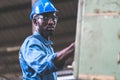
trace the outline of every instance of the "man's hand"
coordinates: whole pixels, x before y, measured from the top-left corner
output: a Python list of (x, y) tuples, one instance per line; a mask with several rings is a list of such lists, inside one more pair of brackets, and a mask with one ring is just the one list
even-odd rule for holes
[(58, 67), (64, 64), (64, 63), (67, 59), (73, 55), (74, 55), (75, 46), (75, 42), (72, 43), (67, 47), (60, 51), (59, 52), (54, 60), (55, 65)]

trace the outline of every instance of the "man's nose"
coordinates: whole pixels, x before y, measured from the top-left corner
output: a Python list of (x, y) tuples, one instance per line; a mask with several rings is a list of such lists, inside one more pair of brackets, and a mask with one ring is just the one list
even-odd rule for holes
[(49, 19), (48, 22), (48, 24), (54, 24), (54, 23), (53, 19)]

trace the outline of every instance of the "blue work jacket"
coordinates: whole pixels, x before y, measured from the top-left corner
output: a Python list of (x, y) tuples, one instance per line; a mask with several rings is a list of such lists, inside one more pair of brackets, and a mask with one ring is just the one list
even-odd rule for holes
[(23, 80), (57, 80), (57, 76), (55, 71), (59, 69), (55, 66), (53, 61), (56, 56), (57, 53), (54, 53), (53, 49), (51, 45), (52, 45), (52, 41), (48, 40), (47, 40), (40, 34), (36, 32), (34, 32), (34, 34), (26, 38), (21, 47), (19, 53), (19, 57), (20, 65), (22, 70), (23, 76)]

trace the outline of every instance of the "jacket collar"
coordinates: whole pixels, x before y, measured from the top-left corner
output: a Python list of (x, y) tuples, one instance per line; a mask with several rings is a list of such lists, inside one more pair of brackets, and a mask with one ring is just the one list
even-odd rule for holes
[(46, 45), (52, 45), (54, 43), (50, 40), (48, 40), (44, 38), (41, 34), (35, 31), (33, 34), (33, 35)]

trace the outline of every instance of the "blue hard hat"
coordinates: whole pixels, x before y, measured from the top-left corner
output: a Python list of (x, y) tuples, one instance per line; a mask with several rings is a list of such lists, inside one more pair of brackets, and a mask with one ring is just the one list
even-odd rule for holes
[(32, 20), (34, 15), (45, 13), (50, 12), (57, 12), (58, 11), (54, 6), (49, 0), (38, 0), (38, 1), (34, 3), (32, 7), (32, 11), (30, 15), (30, 19)]

